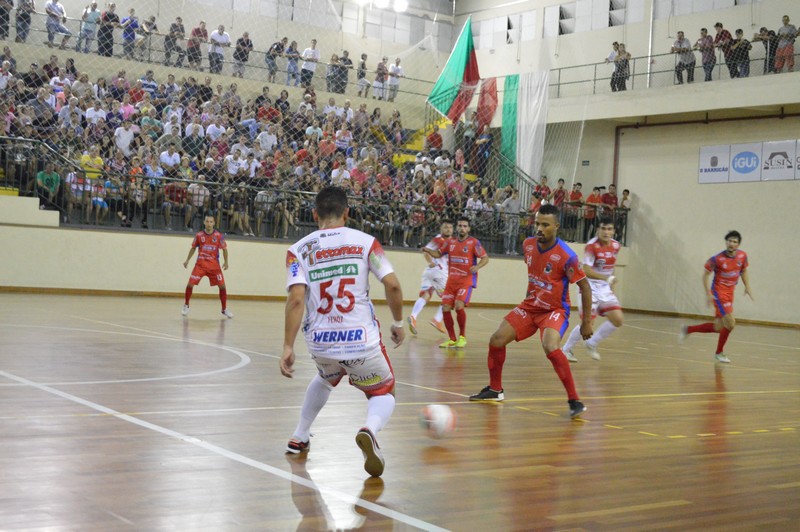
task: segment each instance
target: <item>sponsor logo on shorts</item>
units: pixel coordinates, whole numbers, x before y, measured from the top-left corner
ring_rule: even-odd
[[[350,378],[352,383],[357,386],[362,387],[366,387],[376,385],[382,382],[384,380],[380,375],[373,372],[367,375],[361,376],[350,374]]]
[[[319,344],[323,343],[332,344],[347,344],[364,343],[366,339],[366,330],[362,327],[342,330],[320,330],[312,332],[312,342]]]

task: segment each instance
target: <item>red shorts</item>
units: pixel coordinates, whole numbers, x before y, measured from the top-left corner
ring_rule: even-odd
[[[544,312],[524,307],[520,304],[503,318],[515,329],[517,342],[527,339],[540,329],[540,336],[545,328],[556,329],[562,337],[568,326],[568,316],[565,310],[559,309]]]
[[[194,267],[188,283],[194,286],[199,284],[203,277],[208,277],[211,286],[215,286],[224,285],[225,283],[222,271],[218,265],[214,267],[204,266],[197,263]]]
[[[448,281],[441,296],[442,304],[450,307],[454,307],[456,301],[462,301],[468,307],[473,288],[471,282],[465,283],[452,282]]]
[[[720,318],[733,313],[733,295],[727,293],[715,291],[712,291],[714,299],[715,317]]]

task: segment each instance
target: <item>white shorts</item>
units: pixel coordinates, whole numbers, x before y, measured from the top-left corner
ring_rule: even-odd
[[[618,310],[622,308],[620,302],[608,283],[592,284],[592,319],[598,316],[603,316],[607,313],[614,310]],[[581,316],[583,315],[581,301],[579,298],[578,306]]]
[[[317,367],[319,376],[335,387],[345,375],[349,376],[350,384],[357,388],[369,396],[378,395],[385,395],[393,390],[395,382],[394,373],[385,350],[385,346],[381,343],[375,350],[361,357],[345,360],[332,359],[317,355],[311,355]]]
[[[437,292],[437,294],[441,296],[442,291],[443,291],[447,281],[448,275],[447,271],[438,267],[428,268],[423,271],[421,281],[420,295],[421,295],[432,290]]]

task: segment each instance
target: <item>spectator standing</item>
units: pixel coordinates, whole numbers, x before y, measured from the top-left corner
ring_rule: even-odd
[[[765,27],[761,27],[759,33],[754,35],[753,40],[762,42],[765,50],[765,58],[763,72],[765,74],[771,73],[775,71],[775,61],[778,39],[776,32]]]
[[[75,49],[76,53],[81,51],[81,44],[83,41],[83,53],[89,53],[90,46],[96,35],[98,24],[101,18],[101,12],[99,11],[97,2],[93,1],[90,5],[85,8],[82,14],[80,30]]]
[[[231,39],[228,33],[226,33],[224,25],[219,25],[217,29],[212,32],[208,38],[209,42],[208,54],[209,58],[209,73],[221,73],[224,59],[224,48],[231,46]]]
[[[131,8],[129,11],[129,15],[121,20],[120,27],[122,28],[123,52],[123,57],[129,59],[133,59],[134,46],[135,46],[136,33],[140,26],[138,21],[138,17],[135,14],[135,9]]]
[[[683,71],[686,70],[688,83],[693,83],[694,79],[694,71],[696,64],[696,60],[692,48],[691,42],[685,36],[684,31],[677,31],[677,38],[673,44],[671,52],[677,54],[677,60],[675,68],[675,72],[678,84],[683,84]]]
[[[265,55],[265,61],[268,72],[268,82],[275,83],[276,74],[278,70],[277,61],[278,57],[283,56],[288,42],[288,37],[284,37],[279,41],[277,41],[271,45]]]
[[[334,53],[331,57],[327,66],[325,75],[326,79],[326,88],[327,92],[338,92],[338,85],[340,77],[339,69],[340,65],[338,55]]]
[[[520,223],[520,213],[522,208],[522,204],[519,198],[519,191],[514,189],[510,198],[506,198],[500,207],[500,211],[503,216],[505,229],[504,236],[504,246],[506,255],[517,255],[516,247],[519,235]]]
[[[67,43],[72,34],[64,25],[67,20],[66,12],[63,6],[59,4],[59,0],[48,0],[45,7],[47,17],[46,22],[46,27],[48,35],[48,47],[52,48],[54,44],[54,40],[55,34],[59,34],[63,35],[62,42],[59,48],[63,50],[67,49]]]
[[[357,72],[357,78],[358,96],[361,97],[363,92],[364,97],[368,97],[368,91],[370,86],[370,82],[366,79],[367,71],[366,61],[368,56],[362,52],[361,57],[358,65]]]
[[[236,47],[233,56],[234,61],[233,70],[233,76],[236,77],[243,78],[246,63],[248,62],[250,53],[253,49],[253,44],[249,37],[249,32],[244,32],[240,38],[236,42]]]
[[[158,33],[158,28],[156,23],[155,16],[151,16],[142,23],[135,39],[135,51],[138,59],[144,61],[145,50],[147,50],[147,60],[150,61],[150,53],[152,49],[152,36]]]
[[[9,35],[10,25],[10,13],[13,8],[13,0],[0,0],[0,39],[4,40],[8,39]]]
[[[605,59],[604,62],[614,64],[617,56],[619,52],[619,44],[616,40],[612,44],[612,50],[609,54]],[[615,79],[612,74],[611,81],[611,88],[615,93]]]
[[[716,56],[714,50],[714,41],[711,36],[708,35],[708,30],[702,27],[700,37],[694,44],[693,49],[701,52],[702,63],[706,82],[712,81],[712,75],[716,62]]]
[[[109,57],[113,56],[114,39],[113,34],[114,29],[120,25],[120,17],[115,13],[116,5],[114,2],[108,4],[107,10],[101,14],[99,29],[97,31],[97,52],[99,56]]]
[[[300,54],[298,51],[298,46],[296,41],[291,41],[284,54],[287,59],[287,85],[291,86],[294,80],[293,86],[297,87],[300,83],[300,71],[298,65]]]
[[[201,65],[202,59],[201,44],[207,42],[208,42],[208,34],[205,21],[200,21],[198,27],[192,29],[187,45],[187,58],[189,67],[202,71],[203,69]]]
[[[383,100],[385,98],[386,90],[386,85],[388,74],[388,66],[387,68],[388,57],[384,56],[377,66],[375,79],[373,83],[373,99]]]
[[[725,61],[729,71],[729,75],[731,79],[736,78],[737,74],[736,63],[733,58],[732,45],[733,39],[729,31],[724,28],[722,22],[717,22],[715,25],[716,35],[714,39],[714,46],[721,49],[725,58]]]
[[[790,19],[788,15],[784,15],[782,19],[783,25],[777,32],[778,41],[775,59],[775,73],[781,73],[785,64],[787,72],[792,72],[794,65],[794,42],[798,34],[797,28],[792,24],[790,24]]]
[[[349,56],[349,52],[345,49],[339,59],[340,65],[340,70],[339,68],[340,77],[338,81],[337,92],[343,95],[349,82],[349,72],[353,67],[353,63]]]
[[[16,43],[25,43],[30,30],[32,14],[36,12],[34,0],[19,0],[16,16]]]
[[[737,73],[736,77],[743,78],[749,77],[749,62],[750,64],[749,52],[752,47],[751,43],[746,39],[744,38],[742,29],[737,29],[735,32],[736,40],[735,38],[731,47],[732,51],[732,59],[735,65]]]
[[[171,24],[168,32],[164,39],[165,55],[164,66],[171,66],[171,58],[174,53],[177,57],[175,64],[176,67],[182,67],[183,61],[186,54],[185,50],[179,46],[179,41],[182,41],[185,37],[185,30],[181,17],[177,17],[175,21]]]
[[[402,59],[398,57],[393,65],[390,65],[388,73],[388,101],[393,102],[397,95],[399,89],[400,79],[401,77],[405,77],[403,69],[400,65]]]
[[[631,56],[626,50],[624,43],[619,43],[617,56],[614,60],[615,70],[612,76],[612,91],[614,92],[627,91],[626,82],[630,75],[630,70],[629,63]]]
[[[316,39],[312,39],[310,47],[304,50],[301,56],[304,61],[301,67],[300,75],[301,81],[301,85],[304,87],[308,87],[311,83],[318,63],[320,58],[320,52],[316,47],[317,43]]]

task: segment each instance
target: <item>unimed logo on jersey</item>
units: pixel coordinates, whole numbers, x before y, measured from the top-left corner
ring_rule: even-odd
[[[309,277],[311,281],[317,281],[340,276],[357,276],[359,272],[358,264],[346,264],[342,265],[334,266],[313,270],[309,272]]]
[[[364,343],[366,339],[366,330],[362,327],[357,328],[341,330],[318,330],[313,332],[312,337],[312,342],[319,344],[345,344]]]

